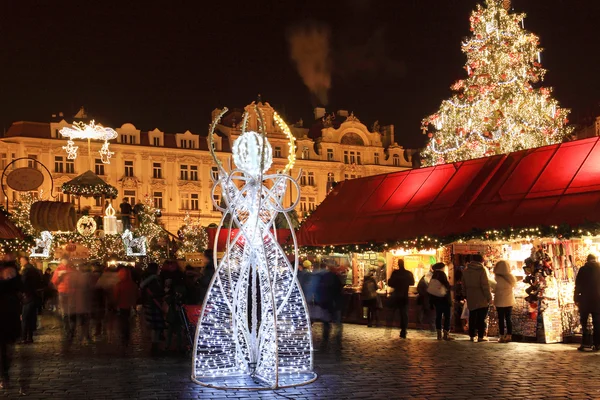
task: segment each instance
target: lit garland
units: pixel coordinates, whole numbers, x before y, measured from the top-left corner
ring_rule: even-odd
[[[67,159],[76,159],[79,146],[75,146],[74,139],[85,140],[100,140],[104,142],[100,151],[99,152],[102,163],[108,164],[110,163],[110,159],[114,153],[109,150],[109,140],[115,139],[118,136],[116,131],[111,128],[101,126],[92,120],[88,125],[82,122],[74,122],[72,128],[67,127],[60,129],[60,134],[64,137],[68,138],[67,146],[63,146],[63,148],[67,153]]]
[[[61,188],[63,194],[75,195],[76,196],[91,197],[98,198],[103,196],[108,199],[112,199],[116,198],[118,194],[118,190],[114,186],[107,184],[95,184],[91,185],[79,184],[74,184],[64,183]]]
[[[274,233],[276,215],[283,213],[290,224],[287,214],[298,204],[300,190],[299,185],[287,174],[262,175],[271,165],[270,146],[266,137],[262,117],[257,109],[262,134],[245,130],[247,114],[242,125],[242,134],[233,144],[234,159],[238,168],[228,173],[216,158],[211,142],[212,131],[222,114],[213,121],[209,135],[209,148],[219,167],[219,176],[214,186],[220,186],[225,205],[214,204],[224,213],[216,237],[229,215],[238,231],[232,238],[229,234],[225,253],[217,267],[205,299],[196,332],[192,378],[195,382],[208,386],[229,389],[248,389],[238,376],[251,377],[257,385],[250,388],[257,389],[262,385],[270,388],[287,387],[308,383],[317,378],[313,371],[311,330],[305,301],[297,279],[297,252],[293,265],[278,243]],[[288,182],[296,188],[297,198],[289,208],[282,205]]]
[[[356,252],[360,253],[367,252],[381,252],[396,249],[413,249],[417,251],[439,248],[448,244],[473,240],[477,241],[504,242],[527,240],[542,238],[552,238],[563,240],[585,236],[600,236],[600,223],[593,223],[589,222],[578,226],[562,225],[544,226],[532,228],[511,228],[487,230],[480,230],[476,229],[466,233],[449,235],[440,237],[430,236],[424,236],[408,240],[403,240],[384,243],[369,243],[348,245],[326,246],[303,246],[298,250],[304,254],[319,254],[323,255],[335,253],[342,254]],[[292,251],[289,245],[286,250]]]
[[[194,221],[187,212],[184,218],[184,224],[181,230],[182,238],[182,243],[176,254],[179,259],[185,258],[185,255],[191,253],[202,253],[207,248],[208,242],[208,237],[207,233],[198,220]]]
[[[560,108],[557,101],[550,96],[551,88],[535,88],[531,85],[544,79],[545,70],[541,66],[539,37],[522,29],[522,21],[526,14],[513,14],[506,11],[499,0],[486,0],[485,8],[479,5],[469,18],[473,35],[462,44],[462,50],[467,56],[466,70],[468,77],[450,86],[457,93],[449,100],[443,101],[439,110],[422,121],[423,132],[431,139],[423,153],[423,165],[428,166],[459,161],[543,146],[561,142],[573,129],[567,126],[569,110]]]

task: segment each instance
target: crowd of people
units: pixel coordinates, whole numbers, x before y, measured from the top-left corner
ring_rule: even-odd
[[[107,266],[97,263],[75,263],[64,255],[54,271],[49,268],[42,274],[40,269],[31,264],[28,257],[15,258],[8,253],[0,264],[0,389],[8,385],[11,360],[11,350],[16,341],[26,346],[34,342],[40,314],[43,309],[55,312],[60,317],[63,340],[67,347],[77,340],[86,343],[98,341],[120,344],[122,351],[126,352],[131,340],[131,321],[140,308],[151,333],[151,353],[155,355],[162,351],[183,352],[187,348],[184,342],[186,320],[181,308],[187,304],[196,306],[202,304],[215,271],[213,261],[212,251],[206,250],[204,256],[202,271],[188,266],[183,271],[175,260],[166,260],[161,266],[151,262],[144,270],[139,266],[119,265]]]

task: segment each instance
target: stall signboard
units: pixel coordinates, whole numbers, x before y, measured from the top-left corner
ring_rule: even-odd
[[[452,249],[453,254],[485,254],[486,249],[487,245],[482,245],[463,243],[459,243],[457,244],[452,244]]]
[[[86,247],[80,244],[75,244],[75,250],[71,251],[66,250],[66,246],[57,247],[54,252],[54,258],[59,259],[66,255],[71,259],[89,259],[90,255],[90,250]]]

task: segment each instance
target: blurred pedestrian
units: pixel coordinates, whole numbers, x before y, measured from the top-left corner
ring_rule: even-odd
[[[127,230],[131,230],[131,219],[132,207],[130,203],[129,205],[129,200],[126,196],[120,205],[120,210],[121,218],[123,229],[123,231]]]
[[[485,342],[489,340],[485,337],[486,329],[486,320],[492,297],[489,278],[487,273],[483,264],[483,257],[479,254],[474,254],[471,259],[472,261],[468,263],[466,269],[463,273],[462,282],[463,280],[463,291],[466,297],[469,314],[469,332],[470,340],[474,342],[476,333],[478,342]]]
[[[340,278],[335,272],[338,268],[334,265],[329,265],[328,270],[320,275],[318,285],[318,293],[319,305],[327,311],[327,316],[323,321],[323,337],[321,347],[324,350],[328,345],[330,337],[332,323],[336,325],[336,342],[339,348],[341,348],[342,342],[343,326],[341,320],[343,305],[343,285]]]
[[[398,259],[398,269],[394,270],[387,284],[394,289],[390,296],[389,303],[390,310],[387,324],[389,329],[391,329],[396,311],[397,309],[399,311],[400,319],[400,338],[406,339],[407,335],[408,321],[408,313],[409,303],[408,292],[410,287],[414,286],[415,282],[413,274],[405,268],[403,259]]]
[[[0,265],[0,389],[4,389],[8,388],[13,344],[21,336],[21,327],[20,316],[21,312],[20,295],[23,285],[17,270],[16,264],[10,256],[5,256],[4,260]]]
[[[203,274],[199,281],[199,297],[200,301],[199,304],[203,304],[205,298],[208,293],[209,287],[215,272],[214,257],[213,250],[208,249],[203,252],[203,266],[204,264]]]
[[[583,352],[586,348],[586,344],[589,343],[590,337],[588,326],[588,319],[591,313],[593,326],[593,343],[592,350],[596,351],[600,350],[600,264],[598,263],[595,255],[589,254],[585,265],[579,269],[576,279],[574,298],[579,309],[580,317],[583,332],[582,345],[577,349]]]
[[[512,318],[511,318],[513,306],[515,305],[514,288],[516,284],[516,279],[511,273],[509,265],[506,261],[502,260],[496,263],[494,270],[496,285],[494,291],[494,304],[498,314],[499,332],[500,336],[497,342],[506,343],[512,341]],[[506,335],[505,332],[505,323],[506,325]]]
[[[55,305],[56,295],[56,290],[51,282],[52,276],[52,269],[49,267],[47,267],[44,273],[42,278],[44,291],[43,300],[43,308],[53,311],[56,309],[56,303]]]
[[[444,270],[445,268],[445,264],[441,262],[433,265],[432,268],[433,272],[427,289],[430,296],[431,304],[434,306],[436,315],[435,320],[438,340],[454,340],[449,334],[451,318],[451,297],[450,284],[447,276]],[[443,335],[442,332],[442,318],[443,320]]]
[[[69,281],[71,275],[74,271],[68,255],[63,255],[58,266],[54,272],[51,281],[58,293],[58,305],[63,324],[63,331],[67,336],[70,329],[69,324],[69,316],[71,313],[68,308],[71,303],[69,298],[71,294],[69,291],[71,287]]]
[[[95,338],[97,339],[101,337],[104,319],[106,314],[106,298],[104,289],[100,286],[98,284],[103,274],[103,266],[99,263],[94,263],[90,279],[91,299],[91,310],[90,317],[92,330]]]
[[[183,348],[183,333],[182,308],[182,300],[185,295],[185,288],[182,283],[172,279],[168,279],[165,283],[165,302],[167,307],[166,318],[167,326],[166,349],[170,349],[174,336],[176,339],[176,351],[182,352]]]
[[[21,322],[22,320],[22,342],[26,344],[33,343],[33,334],[36,329],[38,311],[41,301],[38,291],[43,287],[41,272],[29,262],[29,258],[25,256],[20,257],[21,275],[23,286]]]
[[[67,336],[67,344],[71,344],[75,338],[77,331],[77,326],[79,326],[80,334],[80,339],[90,343],[91,339],[89,328],[89,319],[91,307],[91,278],[90,273],[91,267],[88,263],[79,266],[71,272],[68,282],[70,296],[69,297],[69,328]]]
[[[146,278],[142,280],[140,287],[142,295],[145,317],[151,331],[151,338],[152,344],[151,351],[153,355],[157,354],[159,350],[161,337],[165,327],[165,323],[163,315],[163,305],[164,291],[158,275],[159,267],[157,263],[149,263],[147,270],[147,274]]]
[[[367,326],[372,328],[373,321],[377,327],[379,320],[378,321],[377,288],[377,283],[374,276],[376,272],[376,268],[371,268],[368,274],[364,277],[363,282],[361,293],[362,306],[367,309]]]
[[[115,304],[117,311],[122,344],[125,348],[129,345],[131,334],[131,322],[130,320],[132,308],[136,306],[139,292],[138,287],[132,279],[130,269],[122,265],[118,271],[119,281],[115,286],[114,293]]]
[[[433,305],[430,300],[430,296],[428,292],[427,293],[429,283],[432,276],[432,271],[430,270],[425,274],[423,275],[417,284],[417,321],[421,329],[431,329],[431,310],[433,309]]]

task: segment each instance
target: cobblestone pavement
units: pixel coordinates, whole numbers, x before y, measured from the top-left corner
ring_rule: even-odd
[[[524,343],[471,343],[463,336],[454,342],[438,342],[431,332],[410,331],[408,340],[399,339],[397,331],[353,325],[345,325],[343,350],[335,347],[315,353],[315,364],[319,379],[311,385],[274,391],[223,391],[201,387],[189,381],[191,362],[188,357],[167,355],[151,357],[143,329],[137,328],[133,340],[133,345],[126,354],[107,340],[89,344],[74,343],[69,350],[61,345],[58,324],[54,319],[45,319],[43,329],[39,331],[35,345],[16,346],[11,386],[7,391],[0,391],[0,398],[19,398],[19,386],[24,386],[25,398],[36,399],[326,399],[393,399],[410,398],[433,399],[487,399],[600,398],[600,353],[577,353],[576,345],[556,344],[547,345]],[[320,325],[315,324],[316,349],[319,345]]]

